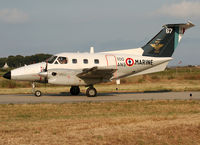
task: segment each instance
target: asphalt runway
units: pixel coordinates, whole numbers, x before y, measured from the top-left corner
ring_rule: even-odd
[[[44,103],[64,103],[83,102],[99,102],[118,101],[138,100],[192,100],[200,100],[200,92],[155,92],[147,93],[99,93],[97,97],[86,97],[84,93],[79,96],[70,96],[72,95],[66,93],[65,95],[64,93],[58,94],[48,94],[44,95],[41,97],[35,97],[34,95],[30,94],[26,94],[6,95],[0,95],[0,104],[25,104]]]

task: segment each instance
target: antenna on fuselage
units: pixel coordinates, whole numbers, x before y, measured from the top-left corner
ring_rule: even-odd
[[[94,52],[94,47],[90,47],[90,53],[93,54]]]

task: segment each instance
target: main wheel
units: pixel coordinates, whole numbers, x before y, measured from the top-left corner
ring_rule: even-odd
[[[36,90],[34,94],[36,97],[40,97],[42,95],[41,91],[37,90]]]
[[[80,89],[79,86],[72,86],[70,90],[71,95],[78,95],[80,93]]]
[[[89,87],[86,91],[86,95],[89,97],[95,97],[97,94],[97,92],[95,88],[91,87]]]

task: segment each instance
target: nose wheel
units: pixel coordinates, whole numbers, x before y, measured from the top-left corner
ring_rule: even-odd
[[[37,90],[36,90],[34,94],[36,97],[40,97],[42,95],[41,91]]]
[[[35,86],[36,88],[35,83],[34,81],[32,84],[32,91],[36,97],[38,97],[42,96],[42,92],[39,90],[35,90]]]
[[[86,95],[89,97],[94,97],[98,94],[97,93],[96,89],[92,86],[90,86],[86,91]]]

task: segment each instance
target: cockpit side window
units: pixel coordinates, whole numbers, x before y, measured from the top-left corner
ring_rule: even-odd
[[[47,61],[48,63],[52,64],[55,60],[57,57],[58,56],[54,56],[50,57]]]
[[[58,57],[58,59],[56,60],[58,60],[60,64],[67,64],[68,63],[68,59],[65,57]]]

